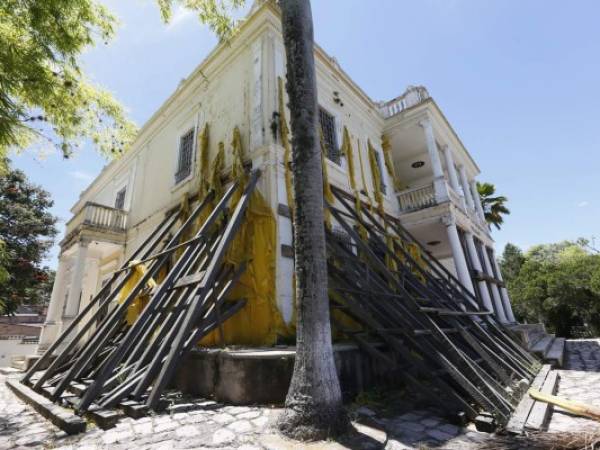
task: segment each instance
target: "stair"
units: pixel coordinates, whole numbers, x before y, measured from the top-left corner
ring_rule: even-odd
[[[43,356],[46,351],[49,347],[49,344],[40,344],[37,349],[37,353],[39,356]]]
[[[26,369],[26,357],[24,356],[13,356],[11,359],[11,367],[18,370],[25,371]]]
[[[550,348],[556,336],[549,334],[541,337],[537,342],[530,347],[531,351],[538,356],[543,359]]]
[[[511,327],[512,331],[516,333],[528,350],[534,353],[546,363],[551,365],[554,368],[561,368],[564,360],[565,342],[565,338],[555,337],[555,335],[547,333],[543,324],[521,324]]]
[[[552,344],[549,349],[544,356],[544,360],[553,366],[559,368],[563,366],[564,359],[565,345],[565,338],[555,338]]]
[[[11,359],[11,367],[15,369],[23,371],[27,371],[41,356],[34,354],[32,355],[25,355],[13,356]]]

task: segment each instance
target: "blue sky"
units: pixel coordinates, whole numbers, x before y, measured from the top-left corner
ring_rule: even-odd
[[[422,84],[427,87],[481,168],[481,179],[495,183],[500,193],[508,196],[511,212],[501,232],[493,232],[499,252],[508,241],[525,248],[537,243],[596,236],[600,247],[600,70],[599,46],[600,40],[600,2],[581,0],[570,2],[554,0],[312,0],[316,40],[374,100],[386,100],[401,94],[408,84]],[[214,46],[217,39],[190,14],[177,10],[170,26],[162,24],[154,0],[106,0],[106,4],[120,17],[121,26],[114,42],[89,50],[83,57],[89,76],[112,92],[127,107],[134,121],[141,126]],[[12,157],[14,165],[24,170],[32,180],[50,191],[55,201],[54,213],[61,219],[61,231],[79,194],[107,163],[88,148],[67,162],[54,153],[43,156],[27,152]],[[56,247],[48,260],[55,267]]]

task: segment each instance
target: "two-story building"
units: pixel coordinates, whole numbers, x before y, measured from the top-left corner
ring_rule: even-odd
[[[272,213],[276,226],[275,241],[270,244],[275,253],[273,306],[286,324],[293,320],[294,298],[293,288],[292,222],[289,216],[289,170],[279,131],[281,80],[285,79],[285,57],[278,9],[271,1],[257,1],[236,35],[225,45],[219,45],[178,87],[142,128],[128,152],[105,167],[75,204],[62,241],[56,278],[39,350],[47,348],[160,221],[187,196],[191,198],[198,192],[204,165],[213,163],[223,147],[223,176],[230,172],[234,157],[231,144],[234,128],[238,128],[249,164],[262,169],[258,189]],[[396,218],[477,297],[481,308],[493,311],[500,322],[511,323],[515,320],[496,260],[490,230],[486,224],[476,185],[479,168],[436,103],[424,87],[409,87],[403,95],[388,102],[375,102],[348,76],[334,59],[317,46],[315,51],[321,126],[327,154],[328,182],[368,202],[374,203],[375,192],[381,192],[381,202],[386,213]],[[207,162],[200,158],[201,132],[210,126]],[[237,344],[270,343],[259,337],[250,341],[239,338]],[[354,149],[349,155],[340,148],[346,139]],[[253,314],[249,305],[238,314]]]

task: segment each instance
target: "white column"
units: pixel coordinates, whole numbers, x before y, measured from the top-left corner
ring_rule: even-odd
[[[430,119],[425,119],[418,123],[423,128],[426,140],[426,145],[432,166],[435,197],[437,202],[442,202],[448,200],[448,194],[445,181],[444,174],[439,153],[435,139],[432,124]]]
[[[65,277],[67,270],[67,263],[64,258],[60,257],[56,273],[45,322],[41,333],[39,342],[41,348],[46,347],[52,344],[58,335],[59,324],[64,301]]]
[[[68,298],[64,316],[67,318],[71,318],[77,315],[79,309],[79,305],[81,294],[83,277],[85,268],[85,264],[88,248],[88,241],[80,241],[77,246],[74,264],[72,271],[72,275]]]
[[[474,270],[481,272],[483,272],[482,263],[480,262],[480,258],[476,248],[474,238],[472,232],[465,232],[465,239],[470,257]],[[492,313],[494,311],[487,284],[484,280],[480,280],[478,283],[480,293],[484,308]]]
[[[476,180],[472,180],[470,183],[471,189],[474,199],[475,207],[478,214],[480,218],[484,223],[485,221],[485,216],[481,201],[481,198],[478,192],[477,188],[477,184]]]
[[[468,207],[473,210],[474,204],[473,198],[470,192],[470,188],[466,172],[466,168],[464,166],[460,166],[459,169],[460,179],[462,187],[464,192],[464,196]]]
[[[490,283],[494,302],[497,319],[502,323],[508,323],[508,320],[504,311],[504,307],[498,286],[494,283]],[[482,251],[485,269],[488,276],[495,278],[494,274],[489,257],[486,250],[485,245],[482,245]]]
[[[83,278],[81,300],[79,307],[79,310],[83,310],[88,305],[95,294],[98,283],[100,263],[99,259],[92,257],[88,257],[85,263],[85,273]],[[99,305],[97,305],[89,311],[78,327],[78,332],[96,311]],[[94,331],[90,328],[87,333],[87,337]]]
[[[473,294],[475,294],[474,289],[464,253],[463,251],[454,217],[449,216],[445,216],[442,218],[442,222],[446,227],[446,229],[452,252],[453,258],[457,273],[457,276],[460,282]]]
[[[512,323],[517,323],[513,313],[510,298],[507,291],[506,287],[502,287],[500,290],[501,295],[506,315],[508,320]],[[497,261],[494,253],[492,250],[492,255],[493,263],[495,266],[498,279],[503,282],[504,281]]]
[[[462,190],[459,183],[458,176],[455,165],[453,157],[453,152],[451,148],[447,145],[442,147],[445,158],[448,174],[450,185],[454,191],[458,194],[462,196],[463,195]]]

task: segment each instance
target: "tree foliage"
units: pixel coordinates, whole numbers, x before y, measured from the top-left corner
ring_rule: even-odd
[[[157,0],[163,20],[168,23],[172,15],[172,10],[174,6],[179,6],[188,9],[197,13],[200,22],[208,26],[217,36],[222,41],[226,40],[231,37],[238,25],[237,21],[233,18],[235,11],[243,7],[247,1],[243,0]]]
[[[0,177],[0,240],[3,244],[0,250],[0,274],[5,275],[0,277],[0,314],[13,313],[21,303],[42,303],[48,300],[52,284],[53,274],[47,267],[42,266],[42,261],[52,244],[57,232],[55,227],[56,219],[48,210],[53,204],[48,193],[38,186],[30,183],[22,171],[11,169],[7,163],[8,171]]]
[[[101,153],[109,157],[116,157],[124,151],[135,135],[137,127],[126,118],[123,109],[110,93],[94,85],[85,75],[78,60],[83,51],[100,41],[107,42],[114,36],[116,19],[105,7],[93,0],[1,0],[0,8],[0,163],[11,148],[18,150],[33,145],[58,147],[66,158],[86,139],[90,139]]]
[[[489,225],[493,225],[499,230],[504,221],[504,216],[510,214],[510,210],[506,206],[508,199],[504,196],[495,196],[496,190],[494,185],[490,183],[477,183],[477,188],[481,201],[486,221]]]
[[[534,246],[520,258],[515,246],[511,245],[506,247],[501,262],[504,271],[515,312],[521,321],[544,323],[549,330],[561,336],[568,337],[585,335],[596,336],[600,334],[600,255],[590,253],[584,246],[585,241],[581,240],[577,242],[565,241],[557,243]]]
[[[525,261],[525,258],[521,249],[515,245],[507,242],[502,255],[499,261],[499,263],[502,275],[505,281],[508,282],[516,278],[519,273],[521,268]]]

